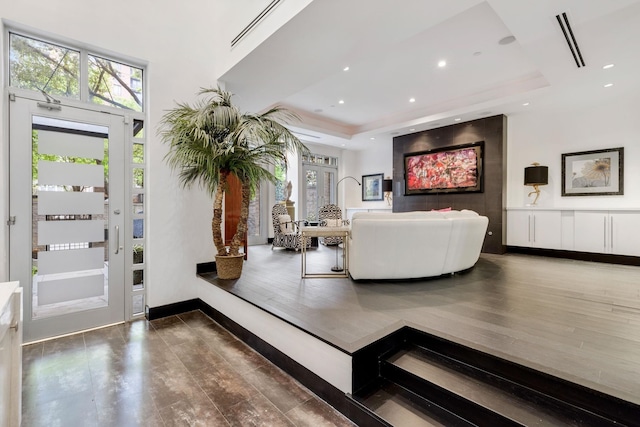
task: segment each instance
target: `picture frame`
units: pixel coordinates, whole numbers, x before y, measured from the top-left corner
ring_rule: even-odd
[[[405,176],[405,195],[452,193],[462,193],[483,192],[483,168],[484,140],[473,143],[439,148],[426,151],[405,154],[404,158]]]
[[[382,201],[384,196],[382,187],[384,174],[381,173],[377,174],[363,175],[362,178],[362,201]]]
[[[624,147],[595,150],[562,154],[561,173],[562,177],[561,196],[589,196],[624,195]]]

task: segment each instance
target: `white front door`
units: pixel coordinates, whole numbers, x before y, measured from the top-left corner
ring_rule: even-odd
[[[124,284],[125,165],[124,120],[122,116],[17,97],[9,103],[10,121],[10,229],[9,272],[11,280],[19,280],[24,290],[24,341],[28,342],[118,322],[125,321]]]

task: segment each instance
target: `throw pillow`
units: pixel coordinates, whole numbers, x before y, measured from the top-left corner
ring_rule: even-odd
[[[326,222],[326,226],[330,227],[334,227],[341,226],[341,222],[343,222],[339,219],[325,219],[324,221]]]
[[[290,215],[279,215],[278,218],[280,224],[281,232],[284,234],[294,234],[295,232],[293,228],[293,223],[292,223]]]
[[[435,210],[437,209],[432,209],[432,211],[443,212],[448,212],[452,210],[451,206],[446,208],[439,209]]]

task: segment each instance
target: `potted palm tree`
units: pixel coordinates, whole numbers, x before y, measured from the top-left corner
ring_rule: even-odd
[[[232,94],[218,87],[200,90],[199,94],[202,98],[191,105],[184,103],[167,112],[161,120],[160,135],[163,142],[169,144],[169,151],[165,158],[170,167],[178,171],[179,179],[184,188],[196,183],[209,192],[213,199],[212,235],[216,251],[216,266],[219,278],[231,279],[240,277],[244,255],[238,252],[247,228],[251,195],[262,181],[276,182],[276,177],[270,170],[270,165],[286,161],[286,152],[308,153],[308,148],[284,126],[296,115],[285,109],[277,106],[259,114],[242,113],[231,101]],[[229,247],[225,246],[222,236],[223,197],[227,188],[227,179],[233,173],[241,183],[241,209],[238,225]]]

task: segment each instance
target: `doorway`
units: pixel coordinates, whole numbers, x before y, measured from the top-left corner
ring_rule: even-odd
[[[308,221],[318,221],[318,212],[321,207],[327,204],[335,202],[335,195],[333,190],[335,187],[335,178],[337,171],[335,168],[315,165],[303,165],[304,186],[303,189],[303,214],[302,218]]]
[[[24,341],[28,342],[125,321],[125,224],[129,217],[125,202],[125,121],[122,115],[99,112],[55,103],[14,96],[9,104],[10,190],[9,272],[11,280],[19,280],[24,292]]]

